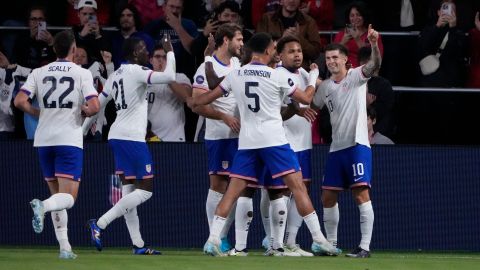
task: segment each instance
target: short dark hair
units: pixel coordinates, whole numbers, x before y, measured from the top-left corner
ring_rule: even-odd
[[[358,62],[361,63],[370,60],[371,54],[371,47],[369,46],[366,46],[362,47],[358,50],[357,57]]]
[[[156,43],[158,44],[155,44],[153,49],[152,52],[153,55],[153,51],[154,52],[158,50],[162,50],[166,51],[165,50],[162,44],[160,43]]]
[[[351,10],[354,8],[358,11],[363,18],[364,22],[364,26],[367,27],[372,22],[371,19],[371,12],[366,3],[362,1],[355,1],[349,5],[345,12],[345,21],[348,25],[350,22],[350,18],[349,18]]]
[[[264,53],[265,51],[271,43],[272,39],[271,35],[267,33],[261,32],[262,33],[257,33],[253,35],[250,39],[247,44],[247,46],[251,51],[253,53]]]
[[[125,40],[122,47],[122,53],[124,58],[128,60],[132,60],[133,58],[133,54],[135,50],[137,45],[143,40],[141,39],[133,37],[132,37]]]
[[[348,50],[344,45],[337,43],[329,43],[325,48],[325,52],[329,51],[333,51],[338,50],[338,51],[346,56],[348,56]]]
[[[217,20],[219,15],[227,9],[229,9],[233,12],[239,14],[240,14],[240,7],[238,3],[234,1],[226,1],[222,3],[214,9],[214,19]]]
[[[63,58],[67,57],[70,51],[71,46],[75,43],[75,37],[72,31],[70,30],[65,30],[56,34],[54,38],[53,48],[58,58]]]
[[[223,43],[223,39],[225,36],[230,40],[232,40],[235,35],[236,31],[242,32],[242,28],[238,25],[233,23],[227,23],[220,26],[215,33],[214,40],[215,38],[215,47],[220,47]]]
[[[294,36],[290,35],[286,35],[288,36],[283,37],[277,41],[277,53],[279,53],[280,54],[283,50],[286,44],[292,42],[296,42],[300,44],[300,42],[298,38]]]
[[[372,106],[368,106],[367,109],[367,117],[368,117],[373,120],[376,119],[376,111],[374,107]]]
[[[28,19],[29,19],[32,11],[36,10],[40,10],[43,14],[46,20],[47,16],[47,10],[45,6],[38,4],[34,4],[28,9],[28,13],[26,14],[27,18]]]

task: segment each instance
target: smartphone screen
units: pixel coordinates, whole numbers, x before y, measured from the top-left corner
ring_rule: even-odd
[[[46,22],[44,21],[38,21],[37,37],[38,38],[40,38],[40,34],[42,31],[46,31]]]
[[[450,3],[443,3],[441,7],[441,13],[447,15],[452,15],[452,4]]]
[[[97,16],[95,15],[90,15],[89,18],[89,23],[96,23],[97,21]]]

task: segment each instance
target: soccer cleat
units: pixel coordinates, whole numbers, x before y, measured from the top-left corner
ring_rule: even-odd
[[[266,256],[285,257],[300,257],[301,255],[295,252],[281,248],[276,249],[270,248],[263,254]]]
[[[71,251],[64,250],[60,250],[59,257],[61,259],[76,259],[77,257],[77,255]]]
[[[268,236],[264,236],[266,237],[262,240],[262,247],[266,249],[264,250],[268,250],[270,247],[270,242]]]
[[[98,227],[96,223],[96,219],[92,219],[87,222],[87,227],[89,230],[91,235],[91,239],[92,243],[96,248],[99,252],[100,251],[102,250],[101,233],[102,230]]]
[[[154,249],[149,248],[146,246],[140,248],[134,245],[132,250],[134,255],[161,255],[163,254],[159,251]]]
[[[220,249],[223,253],[227,253],[228,252],[233,248],[229,241],[227,237],[225,237],[221,239]]]
[[[312,257],[315,255],[312,253],[308,252],[304,250],[297,244],[296,244],[292,246],[285,246],[284,249],[286,252],[287,250],[291,252],[297,253],[301,256],[306,257]]]
[[[346,257],[357,258],[369,258],[370,256],[370,252],[361,248],[362,247],[357,247],[351,252],[347,254],[346,253]]]
[[[211,240],[209,239],[204,246],[204,253],[208,255],[215,256],[226,256],[226,254],[221,251],[220,246],[220,242],[218,239],[217,241]]]
[[[313,254],[318,255],[337,256],[342,253],[342,250],[335,247],[330,243],[328,242],[319,243],[317,242],[313,242],[311,248]]]
[[[45,214],[44,209],[43,202],[37,199],[33,199],[30,203],[31,207],[33,211],[34,215],[32,219],[32,225],[33,229],[36,233],[40,233],[43,231],[44,225],[44,216]]]
[[[228,256],[248,256],[248,250],[246,248],[240,251],[237,250],[235,248],[231,249],[228,253]]]

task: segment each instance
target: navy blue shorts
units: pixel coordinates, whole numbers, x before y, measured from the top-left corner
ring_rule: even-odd
[[[45,180],[49,181],[54,180],[58,177],[71,179],[79,181],[82,173],[83,159],[83,149],[73,146],[46,146],[42,147],[38,147],[38,149],[40,164]]]
[[[207,148],[208,160],[208,169],[210,175],[229,175],[231,171],[232,166],[235,155],[238,149],[238,138],[231,139],[205,140],[205,144]]]
[[[127,140],[110,139],[108,142],[112,149],[114,154],[115,166],[115,174],[124,174],[126,179],[138,179],[136,180],[153,178],[153,171],[152,158],[146,142],[131,141]]]

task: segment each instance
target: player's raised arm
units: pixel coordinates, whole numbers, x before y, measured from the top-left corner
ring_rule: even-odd
[[[163,35],[165,36],[162,38],[164,51],[167,52],[166,59],[166,66],[164,71],[162,72],[152,72],[152,73],[149,80],[150,83],[155,84],[170,83],[175,81],[175,75],[176,71],[175,62],[175,57],[171,43],[170,36],[168,35]]]
[[[371,55],[370,59],[366,64],[362,66],[362,72],[364,76],[368,78],[373,76],[376,70],[380,69],[382,59],[381,56],[380,50],[378,46],[378,39],[379,35],[378,32],[373,29],[371,24],[369,24],[367,37],[370,43],[371,49]]]
[[[318,66],[315,64],[310,65],[311,70],[309,73],[308,85],[305,91],[294,91],[292,95],[291,94],[291,98],[303,104],[308,105],[312,102],[313,97],[315,93],[316,85],[319,73]]]

